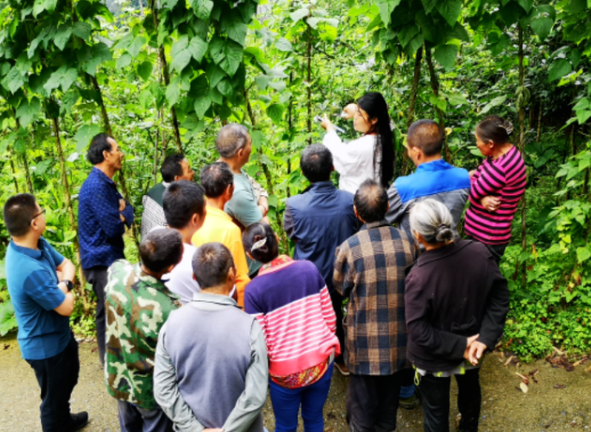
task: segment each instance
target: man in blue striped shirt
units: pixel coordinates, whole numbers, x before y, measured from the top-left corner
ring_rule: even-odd
[[[123,236],[126,226],[130,228],[134,218],[133,207],[123,199],[112,179],[121,168],[124,155],[114,139],[105,134],[99,134],[93,138],[86,157],[94,166],[88,177],[82,186],[79,196],[78,229],[82,269],[87,280],[92,286],[97,298],[96,316],[97,338],[100,360],[104,364],[105,348],[105,297],[104,292],[107,281],[107,269],[115,260],[124,258],[124,245]]]

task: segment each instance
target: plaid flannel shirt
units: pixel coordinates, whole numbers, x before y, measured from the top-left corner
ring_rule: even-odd
[[[405,233],[392,227],[387,220],[364,225],[359,232],[351,237],[337,248],[333,280],[335,289],[349,300],[347,314],[345,319],[346,343],[345,363],[351,372],[358,375],[390,375],[405,367],[407,362],[406,355],[407,337],[404,308],[405,268],[414,262],[415,248]]]

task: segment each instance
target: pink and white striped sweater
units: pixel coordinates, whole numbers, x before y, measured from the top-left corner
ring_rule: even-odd
[[[327,360],[332,353],[340,354],[340,347],[336,334],[336,319],[329,294],[324,280],[314,265],[308,261],[295,261],[288,257],[282,255],[271,263],[270,267],[262,269],[258,276],[247,285],[245,292],[245,311],[256,317],[261,325],[266,338],[269,361],[269,373],[274,376],[287,376],[313,367]]]

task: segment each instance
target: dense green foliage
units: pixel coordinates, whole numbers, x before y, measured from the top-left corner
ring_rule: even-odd
[[[127,155],[120,187],[141,217],[141,196],[159,180],[158,168],[165,155],[182,149],[197,170],[217,158],[212,141],[223,122],[240,122],[250,126],[255,152],[246,170],[270,191],[270,217],[287,250],[289,246],[281,227],[285,199],[307,187],[299,168],[299,153],[310,142],[320,142],[323,131],[312,121],[315,114],[334,114],[369,90],[383,92],[395,127],[398,176],[411,170],[403,149],[404,135],[409,123],[418,118],[435,118],[448,130],[445,158],[470,170],[482,161],[473,138],[474,125],[487,114],[507,116],[516,125],[514,142],[524,153],[528,169],[528,187],[523,211],[516,214],[512,243],[500,265],[510,284],[512,299],[504,346],[525,358],[546,355],[553,345],[577,354],[591,350],[591,260],[590,145],[591,93],[591,0],[534,1],[530,0],[463,1],[459,0],[376,0],[241,2],[218,0],[143,0],[108,2],[93,0],[0,0],[0,125],[1,203],[16,192],[32,191],[47,211],[48,228],[46,238],[77,263],[76,196],[91,166],[83,156],[92,136],[101,131],[111,132]],[[92,292],[82,286],[82,298],[74,319],[77,331],[92,331]],[[0,335],[16,326],[3,276],[0,272]],[[126,236],[128,258],[137,259],[136,230]],[[0,226],[0,256],[10,239],[4,227]],[[337,120],[353,139],[352,126]]]

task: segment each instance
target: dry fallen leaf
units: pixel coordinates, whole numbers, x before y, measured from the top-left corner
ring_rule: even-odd
[[[520,383],[520,388],[523,393],[527,393],[528,391],[528,387],[525,383],[521,382],[523,383]]]
[[[529,383],[529,379],[528,377],[521,374],[517,372],[514,373],[523,381],[521,382],[527,386]]]

